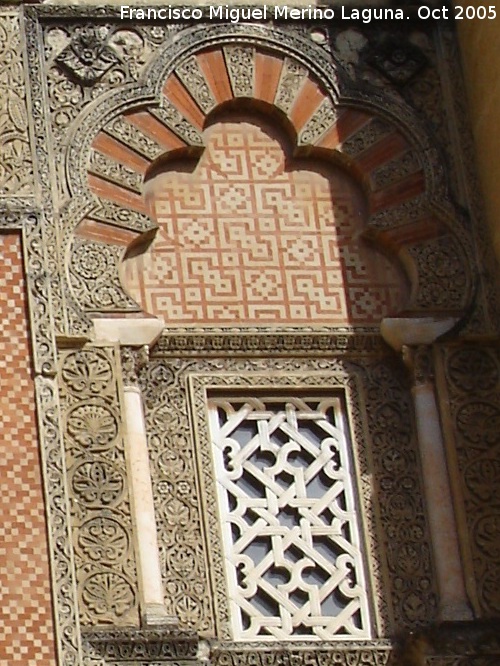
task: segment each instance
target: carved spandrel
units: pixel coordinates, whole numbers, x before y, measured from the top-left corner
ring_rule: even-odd
[[[70,282],[75,298],[83,310],[94,311],[111,311],[116,310],[122,312],[123,310],[136,311],[141,310],[134,301],[126,295],[122,288],[119,275],[118,266],[124,251],[123,247],[100,243],[76,237],[73,243],[69,270]]]
[[[420,308],[441,310],[462,308],[466,305],[469,288],[468,275],[464,268],[465,263],[463,250],[455,237],[448,235],[419,244],[415,244],[409,248],[409,252],[419,271],[419,288],[415,305]]]

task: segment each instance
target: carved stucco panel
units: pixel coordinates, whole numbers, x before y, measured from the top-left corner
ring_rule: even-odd
[[[440,402],[443,418],[457,511],[468,583],[468,593],[477,613],[483,617],[497,617],[500,612],[500,502],[498,492],[500,480],[500,353],[498,347],[470,344],[457,347],[445,347],[439,350],[439,392],[443,397]]]
[[[138,597],[130,511],[130,505],[120,412],[121,407],[118,370],[119,362],[113,348],[86,347],[77,351],[66,351],[61,354],[59,372],[65,464],[67,471],[67,490],[70,500],[70,519],[78,596],[78,607],[80,622],[83,626],[109,624],[116,626],[138,624]]]
[[[142,377],[157,516],[167,604],[170,613],[178,615],[182,626],[198,630],[202,634],[228,640],[230,636],[227,597],[222,564],[215,499],[210,500],[213,484],[205,478],[204,503],[206,514],[203,520],[202,500],[196,485],[196,449],[205,475],[212,465],[207,438],[202,436],[205,405],[204,382],[234,388],[235,382],[249,390],[267,383],[290,387],[317,386],[319,380],[311,372],[321,373],[327,386],[341,387],[348,373],[357,377],[358,389],[350,388],[350,395],[362,394],[366,411],[353,399],[348,403],[358,442],[373,441],[373,447],[359,458],[359,480],[361,497],[369,498],[374,491],[378,496],[377,508],[365,506],[366,538],[370,554],[371,578],[377,605],[377,631],[384,635],[394,629],[424,624],[435,615],[436,603],[422,496],[420,490],[418,457],[412,423],[411,402],[397,371],[385,362],[357,365],[335,361],[266,360],[186,359],[156,356],[152,358]],[[198,429],[195,443],[191,435],[190,410],[197,415]],[[202,526],[205,519],[210,546],[205,543]],[[368,468],[375,470],[375,488],[369,479]],[[211,579],[215,596],[207,594]],[[190,377],[191,387],[188,392],[186,383]]]
[[[18,15],[14,13],[0,12],[0,153],[2,157],[0,165],[0,197],[22,197],[32,195],[34,190],[32,157],[29,142],[25,84],[20,38],[20,27]]]

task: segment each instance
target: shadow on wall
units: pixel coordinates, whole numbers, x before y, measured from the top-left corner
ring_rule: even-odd
[[[131,296],[149,313],[162,317],[172,325],[206,324],[273,325],[302,324],[343,325],[377,325],[382,318],[400,310],[408,297],[408,285],[402,269],[360,239],[367,217],[367,204],[360,185],[343,167],[321,159],[292,157],[289,142],[275,122],[257,115],[237,111],[216,116],[204,130],[205,149],[196,161],[179,151],[165,163],[153,165],[143,187],[149,214],[160,225],[155,240],[143,254],[131,253],[123,264],[123,282]]]

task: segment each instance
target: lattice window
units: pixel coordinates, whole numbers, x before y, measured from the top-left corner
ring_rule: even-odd
[[[260,397],[212,395],[209,400],[210,425],[229,594],[234,638],[240,640],[368,638],[369,634],[369,613],[348,443],[343,423],[341,398],[335,397],[309,397],[295,398],[264,393]]]

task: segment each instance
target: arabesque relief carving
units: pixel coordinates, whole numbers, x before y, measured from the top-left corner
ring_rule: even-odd
[[[372,134],[379,122],[386,126],[388,135],[408,144],[404,154],[376,167],[367,180],[373,200],[372,218],[365,232],[376,242],[402,251],[415,246],[410,236],[420,237],[420,244],[450,237],[457,248],[456,259],[465,282],[457,288],[451,276],[448,302],[433,300],[434,290],[421,294],[431,255],[405,253],[410,275],[423,274],[413,285],[412,298],[406,307],[422,311],[452,309],[463,312],[472,290],[472,277],[466,269],[472,246],[447,193],[446,177],[438,150],[403,97],[392,92],[386,96],[382,79],[359,85],[336,59],[342,53],[316,45],[303,31],[284,26],[269,33],[266,26],[214,25],[209,32],[212,45],[217,39],[221,47],[212,51],[203,46],[208,35],[198,26],[183,34],[181,25],[169,26],[114,24],[114,11],[104,12],[98,27],[85,19],[85,10],[65,9],[65,25],[42,21],[57,11],[46,7],[28,11],[29,20],[36,24],[39,15],[42,19],[40,35],[45,44],[43,60],[34,58],[30,70],[34,79],[45,76],[40,67],[49,74],[50,126],[55,150],[61,157],[57,179],[62,202],[70,192],[80,193],[61,208],[60,233],[64,244],[70,244],[75,224],[99,223],[103,235],[128,215],[128,228],[145,226],[138,219],[148,213],[140,192],[135,192],[149,164],[162,152],[201,144],[199,128],[206,113],[227,99],[251,95],[274,105],[287,115],[303,90],[317,84],[324,87],[324,99],[309,119],[297,128],[300,144],[334,151],[355,170],[360,163],[359,148],[353,149],[358,133]],[[72,285],[52,282],[53,301],[71,305],[71,314],[59,322],[61,331],[89,329],[84,312],[96,312],[103,299],[79,298]],[[272,99],[267,91],[257,90],[258,69],[265,60],[260,46],[266,40],[280,62],[281,72],[276,69],[276,93]],[[227,92],[213,91],[203,60],[223,63],[227,79]],[[114,291],[103,307],[104,312],[133,310],[125,295]],[[406,55],[406,64],[417,62],[418,45],[403,40],[401,48]],[[407,202],[390,203],[394,190],[417,189]],[[347,116],[353,125],[337,148],[333,137],[347,125]],[[132,166],[122,151],[137,151],[140,145],[141,161]],[[357,112],[340,108],[343,96],[356,99]],[[333,27],[329,44],[335,44],[343,32]],[[94,72],[85,63],[90,52],[96,53]],[[101,95],[104,101],[98,108],[88,106]],[[392,55],[397,45],[388,49],[386,42],[379,47]],[[119,286],[118,264],[111,282]],[[75,320],[76,311],[83,306],[80,325]],[[113,150],[121,146],[122,158],[113,157]],[[419,79],[420,71],[412,72],[412,81]],[[180,99],[193,101],[184,107]],[[406,224],[415,225],[410,235]],[[234,42],[241,38],[241,48]]]
[[[142,377],[155,497],[160,534],[161,553],[169,613],[178,615],[181,625],[226,640],[230,638],[226,588],[220,574],[223,570],[215,496],[207,504],[210,552],[205,549],[200,531],[202,516],[199,497],[193,485],[196,474],[189,419],[189,402],[184,383],[192,376],[193,413],[197,415],[197,435],[205,492],[212,493],[215,486],[209,471],[212,465],[210,447],[202,424],[206,410],[205,385],[250,390],[253,384],[296,388],[302,386],[342,387],[348,376],[358,377],[358,391],[363,391],[369,422],[352,399],[349,405],[359,441],[370,432],[375,479],[375,489],[369,482],[361,462],[361,496],[367,498],[376,491],[380,508],[377,518],[365,509],[370,526],[367,535],[379,626],[381,631],[424,624],[435,614],[436,602],[433,586],[424,512],[418,481],[417,455],[411,421],[411,403],[393,369],[385,363],[307,360],[243,360],[215,359],[211,361],[194,358],[162,357],[161,353],[152,358]],[[210,576],[215,576],[217,611],[212,605],[211,596],[200,592],[207,589]],[[307,375],[312,370],[323,373],[320,379]],[[197,355],[203,357],[203,349],[200,345]],[[385,543],[383,555],[380,550],[381,543]],[[268,373],[264,382],[262,372]]]
[[[125,460],[124,456],[117,374],[117,361],[111,348],[84,348],[80,350],[61,353],[59,380],[64,429],[64,444],[68,489],[70,498],[72,536],[79,603],[79,615],[82,626],[110,624],[114,626],[138,624],[138,600]]]
[[[498,617],[500,610],[500,504],[498,496],[498,485],[500,481],[500,358],[497,347],[470,345],[442,349],[440,355],[443,365],[442,390],[447,391],[448,399],[442,403],[448,429],[449,448],[456,463],[454,480],[459,510],[467,528],[465,546],[466,560],[473,583],[469,592],[478,614],[483,617]]]
[[[18,15],[1,11],[0,16],[0,149],[2,157],[0,165],[0,197],[24,197],[33,195],[33,166],[28,134],[28,116],[26,104],[26,97],[20,38],[20,27]]]

